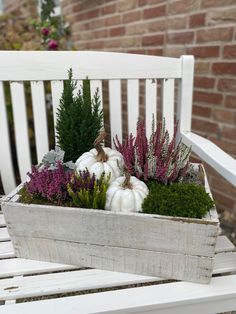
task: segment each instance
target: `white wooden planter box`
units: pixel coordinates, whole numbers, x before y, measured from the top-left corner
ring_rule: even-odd
[[[90,209],[61,207],[32,204],[28,205],[17,202],[18,198],[17,191],[21,188],[19,187],[3,200],[2,207],[8,228],[15,250],[16,256],[24,258],[104,269],[108,270],[177,279],[202,283],[208,283],[212,275],[215,251],[215,247],[219,229],[219,220],[214,207],[204,219],[194,219],[142,214],[129,214]],[[206,190],[210,192],[208,184],[206,179]]]

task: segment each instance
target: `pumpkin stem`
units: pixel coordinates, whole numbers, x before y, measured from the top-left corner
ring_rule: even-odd
[[[100,133],[97,138],[96,138],[94,142],[94,146],[97,151],[97,156],[96,158],[97,162],[106,162],[108,158],[101,144],[104,139],[105,139],[106,135],[105,129],[102,129],[100,132]]]
[[[131,189],[133,188],[131,183],[130,180],[131,176],[129,172],[126,170],[125,171],[125,179],[122,185],[123,188],[126,189]]]

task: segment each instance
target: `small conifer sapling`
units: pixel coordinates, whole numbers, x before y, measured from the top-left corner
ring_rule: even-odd
[[[70,161],[68,160],[76,161],[79,156],[93,148],[93,143],[96,138],[97,137],[102,126],[102,111],[100,108],[100,99],[98,91],[97,89],[92,98],[90,92],[90,85],[89,80],[85,80],[81,91],[75,96],[75,92],[77,85],[72,76],[72,68],[69,71],[69,79],[65,83],[64,88],[57,113],[57,119],[56,128],[58,144],[63,151],[65,151],[65,161]]]

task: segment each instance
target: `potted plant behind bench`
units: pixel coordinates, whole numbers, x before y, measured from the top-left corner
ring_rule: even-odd
[[[172,140],[163,121],[154,126],[154,119],[151,137],[147,140],[144,122],[138,120],[136,136],[130,134],[122,144],[116,136],[114,140],[116,150],[102,146],[105,135],[104,129],[98,134],[101,127],[101,116],[98,93],[92,98],[87,93],[89,86],[85,87],[84,93],[74,98],[73,94],[75,87],[70,73],[69,81],[66,83],[58,113],[57,129],[58,133],[58,142],[61,148],[57,147],[44,156],[41,164],[33,166],[27,182],[23,183],[3,201],[2,208],[17,257],[132,273],[204,283],[208,283],[212,275],[216,241],[218,235],[219,223],[203,166],[189,163],[190,149],[180,142],[176,145],[177,125]],[[84,134],[80,132],[82,127],[86,129],[86,119],[95,119],[96,127],[94,134],[94,148],[88,151],[85,144],[91,145],[91,141],[83,139]],[[76,123],[78,106],[87,117]]]

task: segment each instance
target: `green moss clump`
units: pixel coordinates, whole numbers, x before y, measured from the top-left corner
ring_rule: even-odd
[[[195,218],[203,218],[207,213],[214,205],[213,201],[209,195],[205,190],[203,186],[199,186],[192,183],[174,183],[170,185],[164,185],[153,181],[148,183],[149,190],[150,190],[149,194],[146,198],[143,203],[143,213],[171,216]]]

